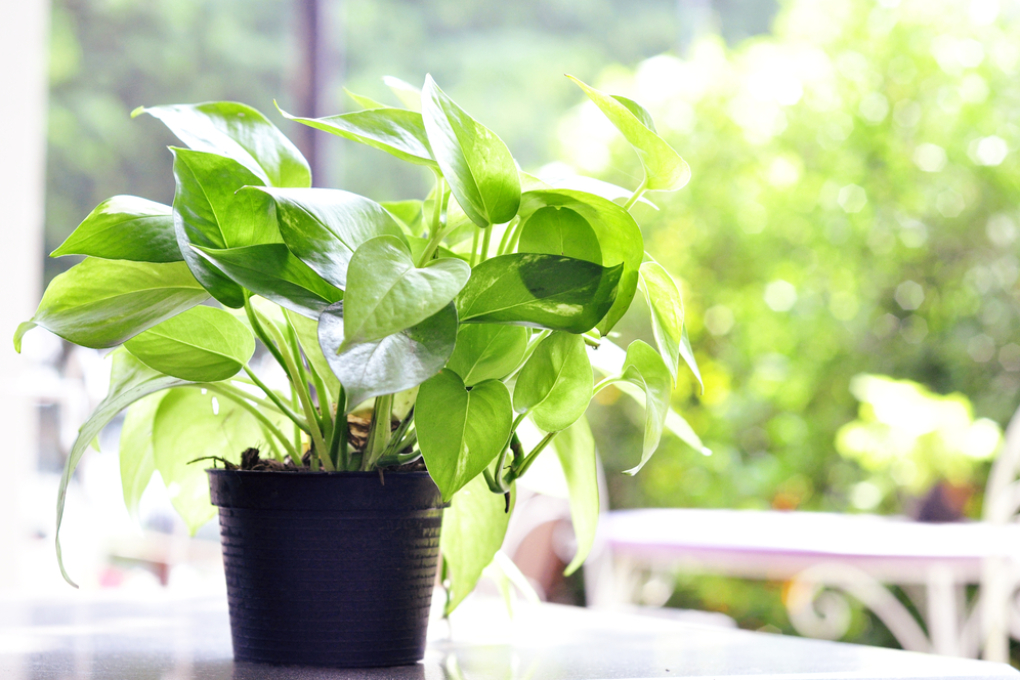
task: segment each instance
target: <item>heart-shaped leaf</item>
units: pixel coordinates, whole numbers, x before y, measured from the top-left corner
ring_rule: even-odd
[[[237,374],[254,353],[255,344],[252,332],[240,321],[224,310],[205,306],[197,306],[165,321],[127,341],[124,347],[143,363],[162,373],[193,382],[213,382],[227,379]]]
[[[285,244],[280,243],[225,249],[191,247],[228,275],[230,279],[247,289],[282,306],[314,319],[329,305],[343,298],[343,292],[325,281],[309,267],[291,253]]]
[[[446,501],[490,464],[508,444],[513,417],[509,392],[502,382],[496,380],[484,381],[467,390],[459,375],[448,369],[444,369],[421,385],[415,407],[415,424],[424,462]]]
[[[617,129],[621,132],[637,153],[645,170],[645,188],[653,190],[676,191],[685,186],[689,180],[691,175],[688,164],[654,130],[650,115],[635,102],[623,97],[607,95],[589,86],[572,76],[568,76],[582,89]]]
[[[642,263],[640,270],[640,284],[651,313],[653,333],[663,359],[669,369],[675,385],[680,358],[680,349],[682,342],[684,311],[682,300],[675,282],[666,270],[653,260]]]
[[[456,346],[447,366],[460,375],[467,387],[488,379],[502,379],[515,369],[524,357],[529,335],[528,330],[520,326],[497,324],[464,324],[457,331]]]
[[[151,395],[132,404],[127,410],[121,430],[118,453],[124,502],[131,516],[137,519],[138,504],[155,471],[155,466],[152,441],[152,426],[156,410],[165,392]]]
[[[258,183],[281,187],[307,187],[311,185],[311,176],[308,164],[296,147],[259,111],[246,105],[233,102],[210,102],[192,105],[180,105],[139,108],[132,113],[132,117],[146,113],[160,120],[185,144],[192,149],[221,155],[235,160],[261,179]]]
[[[217,154],[180,149],[171,149],[174,154],[174,173],[176,184],[173,213],[176,236],[182,254],[195,276],[217,300],[227,306],[237,308],[243,306],[243,293],[240,287],[215,266],[192,250],[191,246],[220,249],[233,248],[264,243],[281,243],[282,239],[270,212],[272,200],[267,195],[251,192],[239,197],[236,191],[245,186],[262,184],[262,180],[232,159]]]
[[[404,240],[403,231],[388,211],[376,202],[356,194],[336,189],[280,189],[253,187],[240,192],[245,193],[252,191],[267,193],[275,202],[279,229],[284,241],[293,253],[327,281],[340,288],[346,287],[348,264],[355,250],[364,242],[374,237],[389,234]]]
[[[507,222],[516,215],[520,202],[521,192],[517,168],[507,147],[498,136],[477,122],[458,106],[441,90],[429,75],[422,92],[422,116],[434,156],[457,202],[472,221],[480,227]]]
[[[317,119],[293,116],[281,110],[281,114],[290,120],[361,143],[386,152],[400,159],[414,164],[437,168],[420,113],[398,108],[378,108]]]
[[[69,483],[82,457],[90,444],[107,424],[126,407],[151,394],[176,386],[187,385],[187,381],[160,374],[146,366],[126,351],[120,350],[113,353],[113,362],[110,385],[107,395],[82,426],[68,456],[60,482],[58,492],[55,540],[58,563],[62,575],[69,584],[77,587],[67,573],[62,560],[62,550],[60,542],[60,532]]]
[[[582,565],[593,546],[598,522],[600,508],[595,441],[586,418],[582,416],[568,428],[560,432],[552,442],[566,479],[570,498],[571,518],[576,541],[576,553],[564,573],[569,576]]]
[[[445,614],[450,614],[466,596],[472,592],[483,571],[492,561],[503,542],[516,499],[515,485],[511,485],[511,501],[508,509],[503,495],[495,494],[490,491],[483,477],[479,475],[454,495],[448,508],[444,511],[440,539],[440,551],[444,564],[444,573],[448,581],[449,595],[446,603]]]
[[[548,206],[539,209],[529,216],[523,225],[517,252],[532,252],[566,256],[599,264],[603,264],[601,249],[596,234],[586,219],[572,209]]]
[[[607,268],[584,260],[537,253],[519,253],[491,258],[472,269],[470,279],[457,299],[458,311],[462,322],[505,323],[579,333],[591,330],[614,305],[623,265]]]
[[[646,418],[641,460],[637,466],[624,472],[635,475],[646,463],[658,446],[669,409],[672,386],[672,377],[661,356],[648,343],[638,340],[631,343],[628,347],[622,375],[623,379],[644,390]]]
[[[598,323],[597,328],[603,336],[607,335],[628,309],[636,292],[639,276],[639,270],[643,257],[643,241],[639,227],[632,216],[620,206],[608,200],[592,194],[580,191],[559,189],[524,193],[520,212],[522,219],[529,218],[546,207],[568,208],[583,217],[594,232],[598,240],[602,257],[600,264],[609,267],[619,264],[623,265],[618,291],[613,305]]]
[[[464,286],[471,274],[470,266],[460,259],[446,258],[431,261],[421,268],[415,267],[408,247],[404,241],[394,236],[384,235],[368,240],[359,247],[350,260],[348,272],[348,285],[345,292],[345,333],[344,348],[351,345],[380,339],[415,325],[434,315],[451,302]]]
[[[20,336],[31,327],[25,324],[38,325],[78,345],[95,348],[112,347],[208,299],[208,292],[196,281],[184,262],[151,263],[89,258],[51,280],[32,320],[19,327],[15,345],[20,344]]]
[[[519,374],[514,388],[513,403],[515,412],[529,414],[538,427],[548,432],[557,432],[567,428],[583,415],[593,395],[594,377],[583,339],[576,334],[557,332],[541,341]]]
[[[337,353],[344,340],[344,302],[339,302],[325,309],[319,319],[318,334],[320,346],[328,364],[345,389],[347,396],[347,412],[353,411],[359,404],[372,397],[399,392],[416,386],[435,375],[446,363],[454,349],[457,332],[457,317],[455,307],[449,304],[431,317],[413,326],[375,341],[355,344]]]
[[[67,255],[87,255],[101,258],[150,262],[171,262],[183,260],[175,235],[171,207],[134,196],[115,196],[100,203],[51,256],[56,257]]]

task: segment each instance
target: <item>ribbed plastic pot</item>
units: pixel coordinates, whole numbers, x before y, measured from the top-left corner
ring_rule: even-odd
[[[219,507],[221,535],[235,661],[351,668],[413,664],[423,657],[432,591],[437,568],[442,509],[441,494],[426,472],[379,473],[307,473],[248,471],[208,469],[213,504]]]

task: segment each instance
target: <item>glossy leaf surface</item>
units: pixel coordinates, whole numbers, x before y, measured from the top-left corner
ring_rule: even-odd
[[[387,235],[374,238],[361,245],[351,259],[348,274],[349,282],[345,292],[345,346],[377,340],[415,325],[434,315],[451,302],[464,286],[471,274],[470,266],[460,259],[446,258],[431,261],[421,268],[415,267],[408,247],[402,239]]]
[[[588,261],[598,264],[604,264],[598,238],[586,219],[570,208],[561,208],[549,206],[538,209],[526,219],[521,232],[517,252],[531,252],[565,256]]]
[[[65,570],[60,542],[60,531],[65,505],[68,485],[82,457],[90,444],[107,424],[126,407],[149,395],[172,387],[186,385],[186,381],[163,375],[149,368],[124,350],[114,352],[110,386],[107,395],[82,426],[67,458],[58,491],[55,541],[58,563],[62,575],[67,582],[77,587]]]
[[[520,326],[497,324],[464,324],[457,331],[456,346],[448,363],[448,367],[462,377],[465,385],[470,386],[485,380],[505,378],[524,358],[529,336],[528,330]]]
[[[495,380],[478,383],[468,390],[459,376],[451,370],[445,369],[421,385],[416,403],[415,423],[423,458],[430,474],[442,493],[444,500],[448,500],[493,461],[508,443],[513,416],[509,392],[503,383]]]
[[[322,352],[332,371],[347,391],[347,411],[353,410],[362,402],[376,396],[396,393],[416,386],[435,375],[447,361],[453,351],[457,332],[457,317],[455,307],[449,304],[431,317],[413,326],[375,341],[352,344],[341,352],[337,352],[344,339],[344,303],[340,302],[325,309],[319,319],[318,336]]]
[[[138,504],[151,479],[155,469],[152,440],[152,425],[156,410],[165,392],[160,392],[149,396],[134,403],[127,410],[121,431],[118,454],[123,496],[126,508],[131,516],[137,519]]]
[[[440,541],[440,551],[443,557],[446,577],[449,581],[450,592],[445,611],[446,615],[452,612],[466,596],[472,592],[484,569],[493,559],[503,542],[516,498],[515,488],[511,486],[511,503],[508,513],[504,496],[492,493],[480,474],[453,496],[450,507],[444,510]]]
[[[542,340],[520,372],[514,388],[513,403],[515,412],[528,414],[539,428],[548,432],[557,432],[567,428],[583,415],[589,404],[593,393],[594,377],[583,339],[576,334],[557,332]]]
[[[571,518],[577,545],[575,554],[565,571],[566,576],[574,573],[585,561],[594,543],[600,508],[595,441],[586,418],[582,416],[568,428],[560,432],[552,442],[566,479],[570,497]]]
[[[125,349],[148,366],[162,373],[193,382],[214,382],[227,379],[237,374],[253,355],[256,344],[251,331],[231,314],[221,309],[205,306],[196,306],[145,331],[125,343]]]
[[[294,254],[332,285],[342,288],[347,286],[347,269],[354,252],[362,243],[376,236],[388,234],[404,239],[403,231],[388,211],[376,202],[353,193],[334,189],[291,189],[251,188],[240,193],[263,192],[269,195],[275,203],[279,229],[285,243]]]
[[[456,300],[461,322],[505,323],[581,333],[593,328],[613,306],[623,266],[607,268],[587,261],[553,255],[530,253],[518,253],[491,258],[473,268],[470,280]]]
[[[656,133],[651,125],[651,118],[644,109],[631,100],[605,94],[568,75],[576,83],[623,135],[638,154],[646,174],[646,188],[650,190],[675,191],[685,186],[689,180],[691,173],[688,165],[672,147]]]
[[[521,191],[517,168],[507,147],[494,133],[474,120],[439,88],[431,77],[427,75],[422,94],[422,116],[434,156],[458,203],[471,220],[480,227],[507,222],[516,215],[520,202]]]
[[[625,472],[633,475],[643,467],[658,446],[669,409],[672,386],[672,377],[661,357],[651,346],[640,340],[636,340],[628,347],[622,375],[624,379],[642,389],[645,394],[645,405],[646,417],[641,459],[638,465]]]
[[[420,113],[398,108],[380,108],[315,119],[293,116],[281,110],[282,115],[291,120],[379,149],[407,162],[437,168]]]
[[[227,274],[231,279],[245,288],[282,306],[312,318],[317,318],[322,309],[343,298],[343,292],[322,279],[307,265],[292,254],[284,244],[265,244],[238,248],[222,249],[194,248],[203,256]]]
[[[644,256],[642,235],[639,227],[632,216],[620,206],[606,199],[585,192],[561,189],[529,192],[522,197],[521,216],[527,218],[545,207],[556,206],[572,210],[584,218],[597,236],[602,257],[600,264],[607,267],[623,264],[618,291],[614,304],[596,326],[602,335],[607,335],[628,309],[637,290],[640,266]]]
[[[171,207],[134,196],[115,196],[100,203],[51,256],[56,257],[67,255],[87,255],[101,258],[150,262],[172,262],[182,260],[174,229]]]
[[[221,155],[235,160],[261,179],[261,183],[281,187],[307,187],[311,185],[311,174],[307,162],[295,146],[260,112],[250,106],[233,102],[208,102],[203,104],[162,106],[138,109],[132,115],[146,113],[160,120],[185,144],[192,149]]]
[[[680,358],[684,316],[683,304],[678,287],[667,271],[653,260],[642,263],[640,270],[640,284],[651,313],[653,333],[664,362],[668,368],[675,384]]]
[[[148,263],[87,258],[82,262],[54,278],[46,289],[32,322],[78,345],[95,348],[113,347],[150,328],[208,299],[209,295],[194,278],[185,263]]]

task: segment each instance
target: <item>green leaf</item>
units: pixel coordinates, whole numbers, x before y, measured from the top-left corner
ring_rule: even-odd
[[[78,345],[95,348],[113,347],[169,318],[195,306],[210,296],[195,279],[184,262],[164,263],[147,263],[87,258],[82,262],[54,278],[47,288],[37,310],[30,323],[40,326]],[[22,323],[15,338],[15,347],[20,349],[20,337],[30,328]]]
[[[20,354],[22,345],[22,339],[26,333],[38,325],[32,320],[20,323],[17,328],[13,339],[15,351]]]
[[[60,482],[58,493],[55,542],[58,565],[65,580],[70,584],[77,587],[67,573],[63,563],[60,541],[60,532],[65,505],[68,485],[73,474],[89,445],[109,422],[126,407],[151,394],[169,388],[189,384],[185,381],[161,374],[146,366],[125,351],[115,351],[113,357],[110,386],[107,395],[82,426],[68,456]]]
[[[174,224],[178,245],[185,260],[200,283],[219,301],[227,306],[237,308],[243,306],[243,290],[215,266],[195,252],[190,246],[220,249],[240,247],[263,243],[280,243],[282,239],[270,211],[272,201],[268,195],[250,192],[238,197],[237,191],[244,186],[262,184],[261,180],[232,159],[209,153],[173,148],[176,189],[173,208]]]
[[[513,402],[515,412],[529,414],[538,427],[548,432],[557,432],[565,429],[583,415],[593,396],[594,374],[581,336],[569,333],[555,332],[540,342],[518,376],[514,389]]]
[[[364,242],[376,236],[388,234],[404,239],[403,231],[387,210],[377,203],[354,193],[333,189],[280,189],[252,187],[240,193],[263,192],[269,195],[275,203],[279,229],[284,241],[292,252],[329,283],[340,288],[346,287],[349,262],[355,250]]]
[[[171,207],[134,196],[115,196],[102,202],[89,215],[51,256],[56,257],[67,255],[87,255],[101,258],[150,262],[171,262],[183,260],[176,240]]]
[[[320,345],[318,332],[319,326],[319,321],[284,309],[283,312],[288,322],[293,326],[306,359],[323,380],[331,398],[336,399],[339,394],[341,384],[334,374]],[[335,303],[339,305],[343,303]]]
[[[408,247],[404,241],[393,236],[385,235],[368,240],[359,247],[351,259],[348,272],[348,285],[345,292],[345,333],[344,348],[354,344],[377,340],[415,325],[434,315],[451,302],[464,286],[471,274],[470,266],[462,260],[451,258],[432,260],[421,268],[415,267]]]
[[[170,501],[192,534],[216,515],[216,509],[210,502],[208,478],[205,469],[213,466],[207,461],[190,463],[199,457],[218,456],[238,464],[242,452],[249,447],[257,447],[266,440],[258,422],[252,415],[232,401],[199,389],[175,389],[166,394],[160,403],[153,421],[153,450],[155,466],[166,485]]]
[[[583,217],[595,233],[598,240],[602,256],[600,264],[609,268],[622,263],[623,268],[615,301],[613,305],[598,323],[597,328],[603,336],[607,335],[628,309],[637,290],[640,266],[644,256],[642,235],[639,227],[632,216],[620,206],[604,198],[581,191],[560,189],[528,192],[523,195],[520,213],[524,220],[546,207],[568,208]]]
[[[601,249],[596,235],[586,219],[572,209],[555,207],[542,207],[529,216],[523,225],[517,252],[532,252],[566,256],[599,264],[603,264]]]
[[[390,213],[402,226],[408,235],[419,236],[423,233],[425,224],[423,213],[423,202],[419,200],[406,200],[402,201],[382,202],[380,205]]]
[[[512,155],[499,137],[473,119],[442,92],[430,76],[426,76],[425,86],[422,92],[422,116],[434,156],[457,202],[472,221],[480,227],[507,222],[516,215],[521,199],[520,179]]]
[[[704,383],[693,352],[685,325],[682,329],[681,334],[681,340],[679,348],[680,355],[693,373],[704,391]]]
[[[344,87],[343,90],[352,100],[364,109],[368,110],[380,108],[385,108],[385,105],[369,97],[357,94]]]
[[[121,431],[119,449],[119,457],[122,488],[125,505],[132,517],[137,519],[138,504],[155,471],[152,428],[155,412],[166,392],[151,395],[136,402],[128,408]]]
[[[384,76],[383,81],[406,107],[411,110],[418,112],[422,111],[422,96],[421,89],[414,86],[394,76]]]
[[[125,342],[125,349],[148,366],[162,373],[193,382],[214,382],[234,377],[253,355],[255,348],[254,335],[244,324],[224,310],[205,306],[197,306],[165,321]]]
[[[281,114],[290,120],[361,143],[386,152],[407,162],[439,169],[431,150],[420,113],[396,108],[380,108],[315,119],[293,116],[281,110]]]
[[[455,348],[447,366],[463,378],[465,385],[470,386],[488,379],[502,379],[515,369],[524,357],[529,337],[528,330],[520,326],[496,324],[467,324],[461,326],[457,332]]]
[[[485,567],[490,564],[503,542],[516,498],[515,488],[511,485],[511,504],[508,512],[504,496],[492,493],[480,474],[460,490],[453,498],[450,505],[444,512],[440,537],[440,550],[444,563],[444,573],[449,582],[449,593],[444,614],[450,614],[466,596],[472,592]]]
[[[640,270],[640,285],[651,313],[653,333],[661,355],[671,374],[674,384],[679,366],[683,330],[684,308],[678,287],[667,271],[653,260],[642,263]]]
[[[260,112],[250,106],[233,102],[209,102],[193,105],[179,105],[139,108],[132,113],[132,118],[144,112],[160,120],[185,144],[192,149],[221,155],[235,160],[260,178],[262,183],[280,187],[307,187],[311,185],[311,176],[308,164],[297,148]]]
[[[290,252],[285,244],[264,244],[230,249],[216,249],[192,247],[243,287],[282,306],[314,319],[325,307],[343,298],[343,292],[325,281],[310,268]]]
[[[607,95],[589,86],[572,76],[568,76],[582,89],[617,129],[621,132],[637,153],[645,171],[645,187],[649,190],[675,191],[684,187],[690,179],[690,170],[688,165],[667,142],[657,135],[651,123],[651,118],[643,108],[631,100],[621,97]]]
[[[642,389],[645,394],[646,419],[641,459],[638,465],[624,472],[632,475],[637,473],[646,463],[658,446],[670,407],[670,400],[672,388],[672,377],[661,356],[650,345],[640,340],[631,343],[627,349],[622,378]]]
[[[491,258],[473,268],[469,281],[456,301],[461,322],[505,323],[579,333],[586,332],[595,326],[614,305],[623,265],[608,268],[589,262],[572,258],[536,253],[518,253]]]
[[[600,506],[595,442],[586,418],[582,416],[568,428],[560,432],[552,442],[563,470],[569,491],[572,522],[577,545],[577,551],[564,573],[569,576],[583,564],[593,546],[598,523]]]
[[[362,402],[375,396],[396,393],[417,386],[437,373],[446,363],[453,351],[457,332],[457,317],[454,305],[449,304],[434,315],[413,326],[375,341],[354,344],[337,353],[344,340],[344,303],[340,302],[325,309],[319,319],[318,334],[321,349],[331,369],[347,392],[347,412],[352,411]]]
[[[415,424],[424,461],[431,476],[447,501],[462,487],[482,472],[508,444],[513,417],[509,392],[504,384],[496,380],[483,381],[467,389],[459,376],[451,370],[444,369],[421,385],[415,407]]]
[[[562,189],[578,191],[593,194],[614,202],[620,200],[626,201],[632,195],[633,191],[609,182],[581,175],[570,174],[550,180],[550,185],[543,187],[537,186],[533,189]],[[659,211],[659,207],[645,196],[641,196],[637,201]]]

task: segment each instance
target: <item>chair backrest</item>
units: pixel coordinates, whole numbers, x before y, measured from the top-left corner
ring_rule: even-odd
[[[1008,523],[1014,521],[1020,508],[1020,482],[1017,478],[1020,471],[1020,408],[1014,414],[1006,430],[1002,447],[992,466],[986,488],[982,514],[985,521],[996,523]]]

